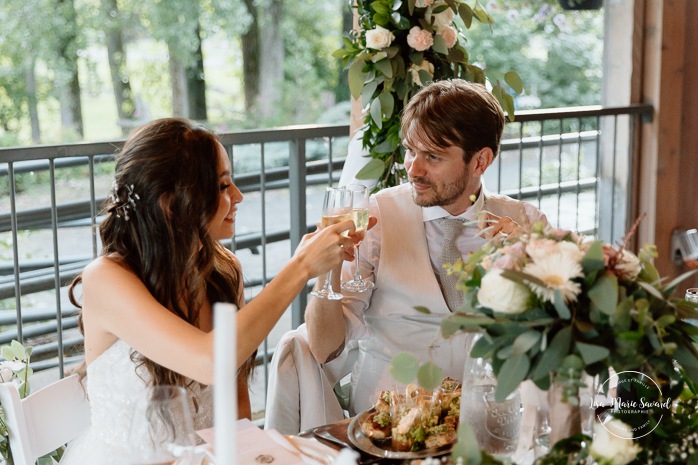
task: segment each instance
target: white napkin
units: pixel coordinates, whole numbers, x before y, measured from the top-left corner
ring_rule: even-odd
[[[316,440],[292,436],[284,436],[277,431],[272,429],[263,430],[270,438],[289,451],[298,457],[307,465],[330,465],[336,462],[337,455],[339,455],[337,451],[323,444]]]

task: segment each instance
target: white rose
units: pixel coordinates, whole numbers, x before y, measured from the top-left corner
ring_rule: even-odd
[[[594,432],[593,439],[590,450],[591,455],[601,463],[609,465],[625,465],[634,460],[641,449],[638,445],[633,442],[630,427],[618,419],[614,419],[602,424],[596,423],[594,426]]]
[[[425,71],[429,74],[430,78],[433,78],[434,72],[434,65],[426,60],[422,60],[421,65],[412,64],[409,69],[412,75],[413,82],[420,86],[426,85],[421,80],[419,75],[419,71]]]
[[[448,49],[452,48],[456,44],[458,40],[457,32],[454,27],[449,26],[445,27],[439,29],[437,33],[443,38],[446,45]]]
[[[433,44],[433,38],[431,33],[417,26],[411,28],[409,33],[407,37],[407,42],[409,46],[418,51],[424,51],[430,48]]]
[[[523,285],[503,277],[501,269],[492,269],[484,275],[481,281],[481,285],[477,295],[478,300],[480,304],[497,312],[508,314],[517,314],[525,311],[528,307],[530,296],[528,288]]]
[[[380,26],[376,26],[375,28],[366,32],[366,46],[373,49],[380,50],[390,46],[395,37],[391,31]]]

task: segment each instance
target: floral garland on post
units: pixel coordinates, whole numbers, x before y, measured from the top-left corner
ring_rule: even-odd
[[[400,118],[402,110],[411,97],[423,86],[435,80],[457,78],[484,84],[489,79],[493,93],[513,121],[514,103],[511,93],[520,94],[523,90],[519,74],[510,71],[503,75],[504,84],[498,79],[492,79],[480,65],[470,62],[466,48],[464,30],[470,28],[474,19],[489,26],[495,22],[478,0],[471,6],[463,0],[356,0],[359,28],[343,39],[344,47],[334,52],[335,57],[342,59],[348,70],[349,87],[353,98],[360,99],[367,110],[364,119],[362,144],[373,159],[356,175],[360,179],[378,179],[376,190],[401,183],[406,176],[403,166],[404,149],[401,145]]]

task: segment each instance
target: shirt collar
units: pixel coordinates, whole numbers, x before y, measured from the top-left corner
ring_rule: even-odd
[[[483,210],[483,207],[487,193],[484,185],[484,181],[481,181],[481,188],[478,196],[474,203],[463,213],[454,217],[440,206],[422,207],[423,222],[431,221],[442,218],[462,218],[467,221],[475,221],[479,212]]]

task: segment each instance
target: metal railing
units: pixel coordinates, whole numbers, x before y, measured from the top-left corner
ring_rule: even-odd
[[[55,367],[63,377],[65,365],[82,359],[81,337],[76,328],[76,310],[67,300],[66,287],[101,250],[96,231],[101,203],[109,191],[113,169],[113,156],[124,141],[10,148],[0,149],[0,344],[16,339],[35,346],[32,366],[36,371]],[[552,225],[595,235],[609,241],[619,239],[632,219],[628,218],[634,133],[641,121],[653,117],[650,104],[611,108],[587,107],[519,112],[506,129],[500,154],[483,178],[488,189],[534,203],[546,213]],[[288,259],[304,233],[313,228],[319,216],[323,187],[338,181],[349,141],[349,126],[304,126],[219,134],[231,158],[236,183],[246,197],[237,215],[235,238],[228,244],[241,260],[246,277],[246,298],[250,298],[274,276],[277,268]],[[266,366],[280,334],[301,324],[307,296],[303,292],[258,354],[266,389]]]

